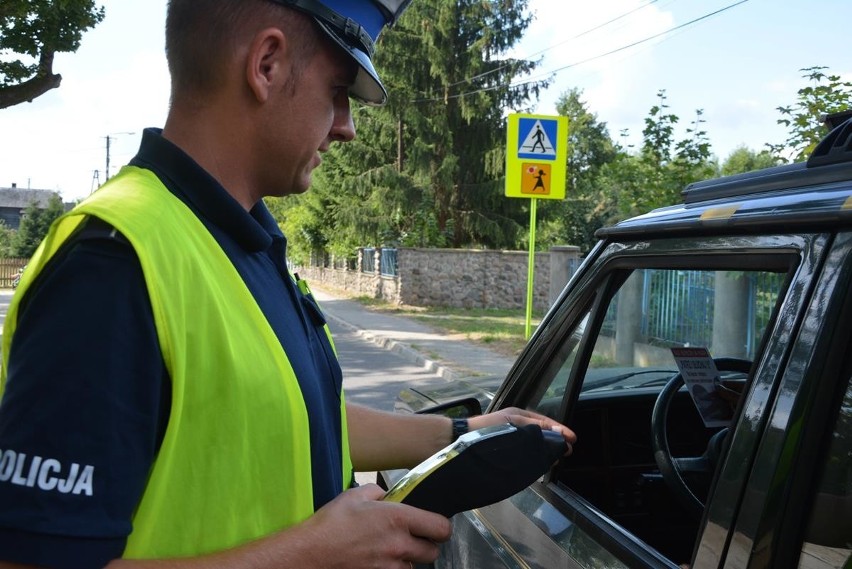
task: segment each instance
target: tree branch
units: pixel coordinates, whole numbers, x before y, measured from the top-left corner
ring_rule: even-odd
[[[34,99],[52,89],[59,87],[62,79],[61,74],[54,74],[52,70],[55,51],[51,50],[41,54],[36,74],[30,79],[22,83],[6,87],[0,87],[0,110],[23,102],[30,102]]]

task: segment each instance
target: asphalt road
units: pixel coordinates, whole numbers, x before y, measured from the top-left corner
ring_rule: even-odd
[[[382,348],[337,325],[331,320],[330,326],[343,372],[344,387],[347,401],[382,410],[392,411],[395,399],[398,393],[405,388],[413,385],[436,384],[445,384],[446,380],[442,377],[410,362],[398,354]],[[356,480],[360,485],[377,481],[375,472],[357,472]]]
[[[445,384],[446,380],[438,375],[410,362],[398,354],[382,348],[337,325],[332,321],[330,325],[343,372],[344,384],[348,401],[383,410],[392,411],[395,398],[400,391],[412,385],[437,384]]]

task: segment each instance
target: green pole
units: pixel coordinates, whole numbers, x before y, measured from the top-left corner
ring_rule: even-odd
[[[529,339],[531,335],[531,326],[533,303],[534,275],[536,222],[537,212],[537,198],[531,198],[530,219],[530,239],[529,244],[528,277],[526,310],[525,333],[525,339]]]

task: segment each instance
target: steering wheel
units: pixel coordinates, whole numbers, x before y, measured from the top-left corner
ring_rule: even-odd
[[[704,510],[704,503],[691,490],[682,476],[683,472],[701,473],[712,475],[724,449],[724,442],[729,430],[725,428],[712,436],[704,453],[696,457],[673,457],[669,447],[666,429],[669,408],[677,393],[684,384],[682,374],[678,373],[671,378],[659,394],[652,412],[651,424],[652,444],[655,462],[664,480],[679,501],[693,518],[700,520]],[[715,358],[714,362],[718,371],[728,371],[749,373],[753,362],[748,360],[735,358]]]

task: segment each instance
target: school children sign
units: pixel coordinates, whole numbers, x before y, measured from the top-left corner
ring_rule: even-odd
[[[510,114],[508,117],[506,175],[505,196],[510,197],[554,199],[564,199],[566,191],[566,177],[568,122],[567,117],[524,114]]]

